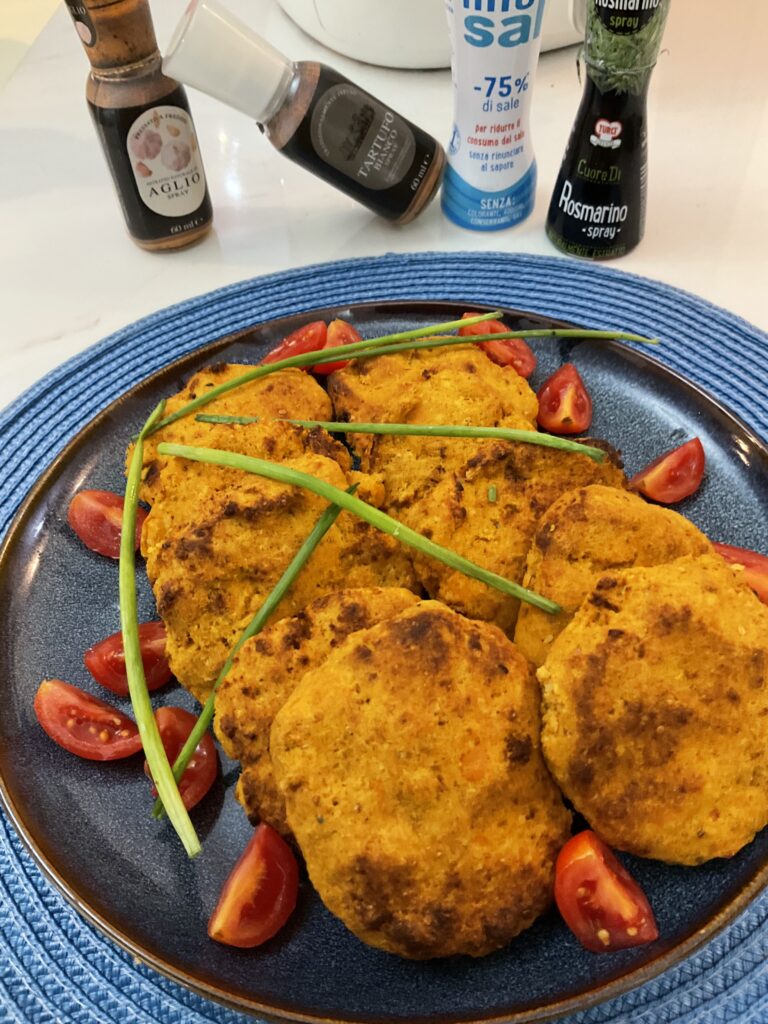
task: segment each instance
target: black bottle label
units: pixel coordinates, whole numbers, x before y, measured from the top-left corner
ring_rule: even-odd
[[[597,16],[610,32],[617,35],[627,35],[634,34],[642,30],[651,20],[660,4],[661,0],[594,0],[594,5]]]
[[[330,68],[322,67],[313,99],[299,127],[282,151],[285,155],[364,204],[378,214],[389,219],[398,219],[408,210],[436,156],[437,144],[433,138],[372,96]]]
[[[364,94],[352,83],[340,83],[326,90],[318,99],[312,112],[310,128],[314,148],[326,163],[374,190],[379,191],[399,184],[410,169],[416,148],[413,131],[401,117],[374,99]]]
[[[624,255],[638,244],[644,232],[646,185],[646,158],[645,95],[603,93],[589,80],[573,129],[551,201],[547,221],[547,233],[556,246],[568,254],[595,259],[609,259]]]
[[[90,48],[96,43],[96,30],[88,10],[84,3],[73,0],[64,0],[67,6],[74,22],[76,30],[84,46]]]
[[[210,220],[212,212],[201,158],[183,87],[179,86],[157,103],[116,109],[99,107],[89,103],[90,112],[101,139],[130,233],[140,241],[155,241],[195,230]]]

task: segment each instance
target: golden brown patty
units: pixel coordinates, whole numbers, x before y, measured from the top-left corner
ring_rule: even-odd
[[[564,793],[608,844],[635,854],[681,864],[698,864],[711,858],[732,856],[768,823],[768,610],[717,555],[682,559],[666,565],[609,573],[602,577],[553,646],[539,676],[543,689],[544,723],[542,741],[545,756]]]
[[[335,648],[352,633],[369,628],[418,602],[418,598],[410,591],[397,588],[372,587],[367,589],[341,590],[317,599],[297,614],[273,624],[245,644],[216,695],[216,732],[226,753],[242,763],[237,795],[252,822],[264,820],[283,833],[289,833],[285,802],[275,784],[269,752],[269,732],[273,719],[306,673],[322,664]]]
[[[263,424],[234,425],[197,422],[195,412],[178,420],[148,438],[144,448],[144,475],[141,498],[152,505],[162,496],[171,497],[177,493],[190,472],[206,473],[211,467],[184,470],[178,460],[157,454],[157,443],[166,442],[226,449],[265,458],[277,457],[293,435],[287,425],[274,425],[274,433],[266,433]],[[327,395],[314,378],[301,370],[287,369],[238,387],[199,409],[200,414],[256,416],[266,421],[285,418],[326,419],[331,415],[331,404]],[[221,363],[198,372],[181,391],[167,400],[164,413],[169,415],[196,398],[254,368],[248,365]],[[340,445],[334,447],[332,457],[345,460],[344,448]],[[327,434],[323,436],[329,445],[333,444]],[[321,434],[315,442],[321,444]],[[221,470],[224,475],[233,471]],[[279,433],[279,426],[287,428]]]
[[[521,602],[514,638],[523,653],[538,666],[544,662],[549,646],[567,624],[594,584],[597,576],[609,570],[664,564],[686,555],[700,555],[712,552],[711,543],[693,524],[674,511],[650,504],[631,492],[596,484],[567,492],[549,508],[538,522],[533,543],[528,553],[524,585],[558,603],[564,611],[553,616]]]
[[[436,602],[424,602],[344,641],[321,666],[306,673],[273,722],[270,749],[278,784],[286,800],[288,821],[300,845],[312,881],[324,902],[364,942],[409,958],[421,959],[462,953],[478,957],[504,945],[534,921],[551,899],[555,856],[568,834],[570,818],[546,769],[539,748],[539,694],[528,663],[496,627],[467,620]]]
[[[510,367],[502,367],[492,362],[485,353],[473,346],[413,351],[375,359],[356,361],[329,378],[329,389],[338,419],[361,422],[399,422],[417,424],[452,424],[536,429],[537,399],[527,382]],[[397,516],[397,510],[428,490],[432,485],[483,447],[476,441],[459,439],[349,435],[365,472],[381,474],[386,486],[386,507]]]
[[[290,831],[285,818],[285,803],[275,784],[269,750],[269,734],[274,716],[296,687],[304,673],[319,666],[347,636],[392,616],[419,601],[411,591],[397,588],[343,589],[317,599],[296,615],[276,622],[244,645],[217,693],[215,727],[225,752],[242,763],[236,795],[252,822],[264,820],[284,834]]]
[[[158,455],[157,444],[164,441],[235,451],[277,462],[314,474],[343,489],[355,481],[360,498],[378,505],[384,497],[380,481],[352,471],[348,450],[320,429],[308,431],[273,417],[326,418],[332,415],[329,398],[313,378],[300,370],[284,370],[240,387],[211,402],[202,411],[207,414],[258,416],[260,422],[242,425],[198,422],[194,415],[184,417],[147,439],[141,497],[153,506],[143,529],[142,547],[159,612],[167,627],[170,664],[179,681],[199,699],[204,700],[230,649],[279,578],[327,505],[310,493],[237,470]],[[351,516],[343,515],[327,535],[276,614],[289,616],[319,595],[346,586],[416,586],[409,554],[396,542]],[[168,400],[165,411],[169,414],[209,390],[248,371],[250,366],[221,364],[198,373],[181,392]]]
[[[151,512],[142,531],[142,552],[147,558],[171,536],[199,518],[201,508],[208,501],[252,486],[256,478],[240,470],[172,457],[157,457],[148,462],[142,494],[151,504]],[[202,438],[196,428],[207,425],[190,423],[190,436],[184,437],[180,424],[172,424],[170,428],[179,427],[177,443],[195,445],[232,451],[278,463],[289,464],[308,455],[321,456],[336,463],[348,474],[351,463],[348,451],[320,428],[308,431],[288,423],[268,420],[254,424],[211,424],[215,435]]]
[[[242,483],[195,501],[194,493],[188,494],[190,518],[176,523],[163,539],[147,552],[147,570],[168,635],[167,650],[174,675],[200,700],[204,700],[231,647],[267,597],[328,504],[309,491],[243,473]],[[343,512],[313,553],[275,615],[279,618],[294,614],[315,598],[343,587],[392,586],[416,586],[409,557],[398,542],[351,515]],[[282,462],[344,489],[350,480],[338,463],[323,456],[311,453]]]
[[[482,450],[459,469],[449,474],[425,497],[400,512],[404,522],[482,566],[514,581],[522,581],[526,556],[540,517],[561,494],[581,485],[600,483],[619,488],[625,485],[624,473],[609,459],[600,464],[585,456],[532,445],[497,441]],[[429,594],[470,617],[492,621],[508,632],[514,627],[519,602],[436,561],[418,556],[414,560],[415,570]]]

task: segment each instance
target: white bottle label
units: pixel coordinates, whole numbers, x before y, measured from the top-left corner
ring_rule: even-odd
[[[447,215],[461,226],[479,230],[495,230],[516,224],[530,214],[535,198],[536,172],[529,125],[531,90],[538,60],[545,0],[445,0],[451,36],[454,95],[454,124],[448,151],[448,165],[443,182],[442,205]]]
[[[197,210],[204,199],[206,186],[204,173],[193,125],[189,114],[182,108],[165,105],[147,109],[132,124],[127,134],[126,144],[139,194],[145,205],[156,214],[169,217],[185,216]]]

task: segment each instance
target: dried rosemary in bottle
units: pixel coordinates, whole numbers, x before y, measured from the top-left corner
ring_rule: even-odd
[[[587,0],[586,33],[583,53],[587,76],[584,92],[550,204],[546,231],[552,243],[564,253],[590,259],[605,260],[627,255],[640,241],[644,232],[646,203],[647,167],[646,101],[650,78],[658,54],[671,0]]]

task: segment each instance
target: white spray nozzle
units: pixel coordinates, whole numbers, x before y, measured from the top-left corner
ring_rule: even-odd
[[[163,70],[168,76],[199,89],[258,120],[269,120],[293,75],[292,63],[216,0],[192,0],[173,35],[163,61]]]

